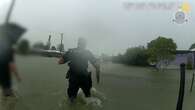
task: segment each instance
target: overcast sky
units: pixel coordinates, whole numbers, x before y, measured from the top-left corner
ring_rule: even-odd
[[[88,41],[88,49],[89,49],[96,54],[100,55],[101,53],[105,53],[110,55],[124,52],[126,48],[131,47],[142,45],[146,46],[148,42],[155,38],[159,36],[163,36],[173,38],[177,44],[179,49],[188,49],[191,44],[195,42],[195,0],[167,0],[167,4],[171,1],[175,2],[180,1],[189,1],[191,5],[191,11],[187,15],[188,22],[181,25],[179,25],[173,22],[174,15],[179,9],[163,10],[136,10],[134,9],[128,10],[123,7],[124,2],[134,2],[138,0],[16,0],[16,6],[12,16],[11,21],[17,22],[26,27],[29,31],[23,37],[29,39],[32,43],[38,41],[42,41],[46,42],[50,33],[52,36],[52,44],[55,45],[60,43],[60,33],[64,33],[64,41],[65,49],[72,48],[76,46],[76,42],[78,37],[85,37]],[[0,0],[0,20],[1,24],[4,21],[6,12],[9,5],[9,0]],[[166,0],[154,0],[152,1],[159,2]],[[147,3],[151,0],[141,0]]]

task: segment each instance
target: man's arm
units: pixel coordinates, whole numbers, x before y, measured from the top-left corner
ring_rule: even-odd
[[[97,60],[91,52],[89,52],[89,60],[91,64],[95,67],[96,71],[96,75],[97,83],[101,82],[100,81],[100,61],[99,63],[98,58]]]
[[[63,55],[62,55],[58,61],[58,64],[63,64],[67,63],[70,59],[72,51],[72,49],[70,49]]]
[[[9,56],[9,66],[10,74],[13,74],[20,83],[21,79],[21,78],[18,72],[17,67],[15,63],[14,53],[15,55],[14,50],[11,50]]]
[[[20,83],[21,79],[21,78],[19,74],[18,75],[18,71],[15,63],[14,62],[10,62],[12,63],[9,63],[10,73],[12,73]]]
[[[60,57],[58,63],[59,64],[64,64],[65,62],[64,63],[64,58],[62,57]]]

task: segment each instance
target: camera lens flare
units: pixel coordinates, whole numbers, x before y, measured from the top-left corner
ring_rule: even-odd
[[[191,7],[189,3],[188,2],[184,2],[181,6],[181,10],[186,13],[189,13],[191,9]]]

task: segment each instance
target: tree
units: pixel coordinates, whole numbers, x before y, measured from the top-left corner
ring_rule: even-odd
[[[123,54],[119,54],[116,56],[112,56],[112,62],[116,63],[120,63],[125,64],[125,59]]]
[[[34,49],[44,49],[45,47],[43,42],[36,42],[33,46]]]
[[[55,46],[53,46],[52,45],[51,50],[57,50]]]
[[[125,61],[124,59],[125,63],[126,63],[130,65],[143,66],[147,66],[148,64],[148,58],[147,51],[143,46],[139,46],[139,47],[128,48],[125,54],[124,55]]]
[[[148,60],[147,49],[145,47],[141,46],[137,47],[128,48],[124,54],[118,54],[117,56],[113,56],[112,61],[117,63],[121,63],[129,65],[142,66],[147,66],[148,64]]]
[[[190,49],[195,49],[195,43],[191,45],[189,49],[192,50]]]
[[[28,40],[24,39],[22,39],[18,44],[18,48],[17,48],[19,53],[23,54],[27,54],[29,52],[30,48],[30,44]]]
[[[50,44],[48,42],[44,47],[45,50],[50,50]]]
[[[171,60],[173,60],[175,57],[176,50],[177,46],[175,42],[171,39],[163,37],[159,36],[161,37],[157,37],[159,38],[152,40],[149,44],[148,42],[147,48],[148,46],[149,62],[155,64],[156,64],[157,68],[159,69],[163,69],[163,66],[167,66]]]

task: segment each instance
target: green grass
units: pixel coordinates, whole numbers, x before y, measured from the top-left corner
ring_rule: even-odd
[[[102,75],[101,84],[97,85],[94,78],[94,85],[97,90],[105,94],[107,100],[103,104],[103,110],[176,110],[176,105],[178,93],[179,85],[179,70],[166,70],[163,74],[162,72],[158,72],[150,68],[131,67],[123,65],[118,64],[104,63],[102,66]],[[17,105],[17,110],[60,110],[59,105],[66,96],[67,80],[65,80],[65,75],[68,68],[66,65],[61,65],[61,66],[57,64],[57,59],[53,58],[33,57],[25,57],[17,56],[17,63],[19,71],[23,79],[22,83],[18,84],[17,85],[19,89],[19,93],[21,97]],[[193,71],[187,71],[186,76],[186,84],[184,104],[184,110],[195,110],[195,93],[190,93],[189,90]],[[85,110],[86,108],[82,105],[77,105],[72,109],[80,110]],[[71,109],[68,105],[64,104],[64,110]]]

